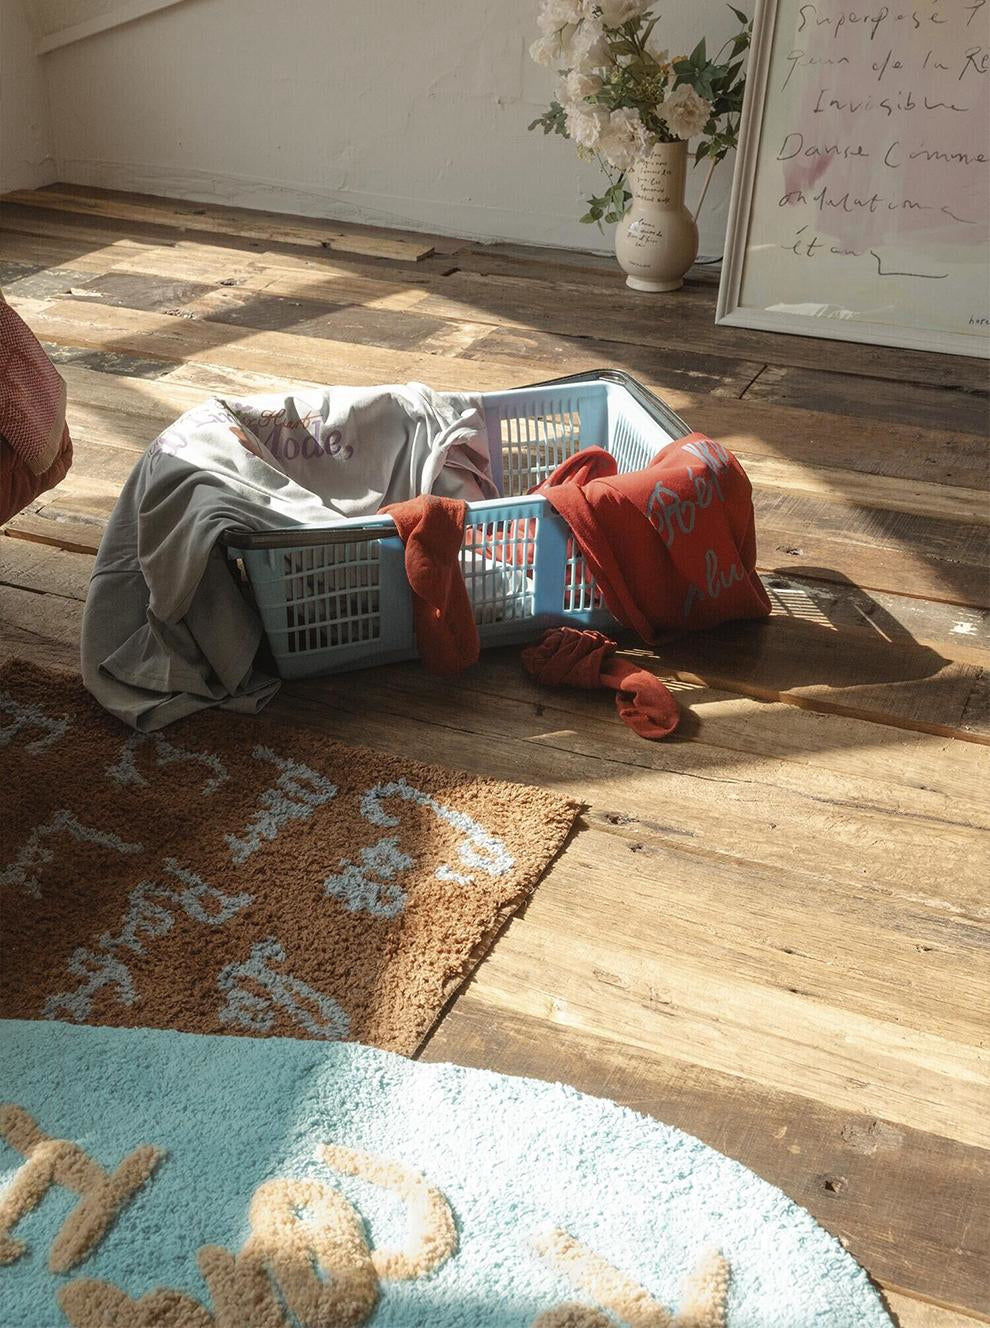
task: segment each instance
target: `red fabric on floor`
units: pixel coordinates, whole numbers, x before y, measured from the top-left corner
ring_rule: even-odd
[[[675,731],[679,720],[679,711],[673,696],[658,678],[628,661],[613,659],[618,643],[598,632],[564,627],[547,630],[540,643],[522,650],[524,668],[538,681],[548,685],[568,685],[589,688],[607,687],[616,691],[615,706],[623,722],[641,737],[656,741]]]
[[[392,517],[405,547],[405,567],[412,593],[417,646],[424,664],[431,672],[445,674],[458,672],[476,662],[480,652],[480,643],[473,610],[460,568],[458,557],[462,542],[467,505],[463,501],[426,495],[384,508],[383,512]]]

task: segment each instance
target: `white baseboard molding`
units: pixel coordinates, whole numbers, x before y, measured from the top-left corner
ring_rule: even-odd
[[[141,18],[161,9],[183,2],[183,0],[119,0],[112,9],[53,32],[40,35],[35,46],[35,53],[40,55]],[[79,7],[84,11],[85,3]]]
[[[234,175],[129,162],[60,158],[58,178],[68,183],[158,195],[165,197],[446,235],[481,242],[507,242],[569,249],[599,254],[613,254],[610,234],[602,235],[593,227],[579,226],[571,214],[558,217],[433,198],[397,197],[350,189],[322,191],[306,184],[263,181]]]

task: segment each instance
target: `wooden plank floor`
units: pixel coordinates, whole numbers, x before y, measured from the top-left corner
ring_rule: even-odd
[[[618,723],[606,697],[541,690],[523,676],[515,651],[493,652],[460,679],[440,685],[411,664],[287,686],[258,724],[296,721],[330,734],[478,772],[558,787],[586,805],[579,833],[435,1030],[423,1056],[570,1082],[676,1124],[747,1164],[810,1209],[881,1283],[903,1328],[960,1328],[990,1319],[987,810],[990,721],[986,366],[970,360],[714,327],[715,273],[698,268],[680,294],[653,300],[630,293],[608,260],[256,214],[60,185],[0,206],[0,285],[56,357],[68,382],[76,461],[69,477],[0,535],[0,652],[75,668],[82,603],[99,533],[134,459],[167,421],[207,395],[309,382],[373,383],[417,378],[439,388],[493,390],[605,364],[629,370],[664,396],[692,424],[733,446],[754,478],[762,571],[775,605],[773,619],[684,639],[645,659],[675,687],[687,713],[676,741],[646,745]]]

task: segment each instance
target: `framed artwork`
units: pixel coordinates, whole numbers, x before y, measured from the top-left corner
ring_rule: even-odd
[[[758,0],[716,320],[723,324],[973,356],[990,356],[990,0],[883,0],[855,5],[851,0]]]

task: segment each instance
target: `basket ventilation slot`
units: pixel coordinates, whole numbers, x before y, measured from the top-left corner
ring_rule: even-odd
[[[283,559],[286,597],[286,650],[295,654],[378,640],[381,634],[379,579],[379,546],[377,541],[296,549],[286,552]]]
[[[501,436],[503,463],[503,486],[505,496],[517,496],[526,493],[553,472],[556,467],[578,450],[580,443],[580,413],[578,409],[561,402],[552,404],[538,416],[502,416],[501,421]]]
[[[538,527],[541,522],[537,519],[518,519],[468,525],[460,557],[460,565],[477,624],[481,626],[530,619],[535,613],[534,588],[534,568]]]
[[[567,612],[583,612],[600,609],[604,606],[602,594],[595,584],[592,573],[585,559],[571,537],[567,543],[565,582],[563,601],[563,609]]]

